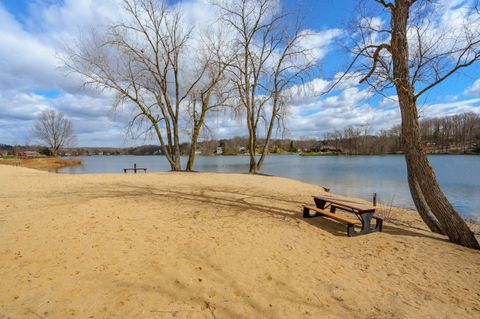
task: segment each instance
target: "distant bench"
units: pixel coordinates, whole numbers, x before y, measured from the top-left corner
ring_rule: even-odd
[[[123,168],[124,173],[127,173],[127,171],[134,171],[134,173],[138,173],[136,172],[139,171],[143,170],[145,174],[147,170],[147,168],[138,168],[136,163],[135,163],[133,168]]]
[[[313,197],[316,206],[304,205],[303,208],[303,218],[310,218],[318,216],[324,216],[341,222],[347,224],[347,232],[348,236],[354,236],[371,233],[372,232],[382,231],[383,221],[381,218],[374,216],[376,207],[366,204],[330,195],[321,195]],[[335,213],[337,209],[338,209],[352,213],[358,218],[361,223],[361,229],[358,233],[354,228],[357,221],[351,219],[346,217],[340,216]],[[371,219],[375,219],[376,223],[374,228],[371,227]],[[315,215],[311,216],[309,211],[314,211]],[[329,211],[325,210],[330,207]]]

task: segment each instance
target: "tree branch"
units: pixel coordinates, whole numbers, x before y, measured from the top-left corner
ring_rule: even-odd
[[[375,72],[380,55],[381,51],[384,49],[390,52],[390,45],[388,44],[382,44],[378,46],[377,46],[372,58],[373,58],[373,63],[372,67],[365,77],[360,80],[359,83],[363,83],[364,82]]]
[[[374,0],[378,3],[382,5],[386,8],[392,10],[394,9],[394,5],[392,3],[388,3],[383,0]]]
[[[461,59],[466,52],[465,50],[460,56],[457,60],[457,62],[455,66],[449,71],[432,83],[428,85],[415,95],[415,99],[417,99],[423,94],[429,90],[442,82],[448,78],[458,70],[467,67],[480,60],[480,52],[475,53],[474,57],[473,57],[468,61],[461,63],[460,62]]]

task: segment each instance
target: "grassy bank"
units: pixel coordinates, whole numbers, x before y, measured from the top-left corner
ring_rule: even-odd
[[[328,152],[306,152],[304,153],[299,153],[300,156],[335,156],[339,155],[338,153]]]
[[[69,166],[74,166],[81,165],[83,161],[76,159],[67,159],[56,157],[47,157],[45,158],[19,159],[17,158],[8,158],[0,159],[0,164],[6,165],[19,166],[23,167],[36,169],[41,170],[53,170]]]

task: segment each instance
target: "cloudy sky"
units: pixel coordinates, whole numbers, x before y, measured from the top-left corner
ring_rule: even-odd
[[[127,110],[112,112],[112,100],[111,95],[82,87],[80,79],[75,75],[66,73],[59,58],[63,53],[66,46],[92,27],[105,25],[120,13],[119,0],[0,0],[0,143],[13,144],[34,143],[29,133],[37,115],[44,109],[53,108],[66,114],[72,121],[77,132],[78,146],[105,146],[120,147],[143,144],[148,141],[141,139],[134,140],[126,134]],[[368,125],[376,130],[390,127],[399,123],[399,110],[394,96],[387,98],[376,95],[354,81],[350,81],[328,95],[297,95],[289,106],[286,136],[294,138],[313,137],[321,138],[324,132],[350,125]],[[345,29],[346,21],[354,16],[355,0],[304,0],[300,6],[301,14],[305,16],[305,27],[317,34],[311,40],[310,46],[317,50],[320,68],[309,81],[310,91],[321,92],[336,74],[344,70],[351,58],[341,48],[349,32]],[[429,117],[457,114],[468,111],[480,113],[480,65],[475,65],[468,70],[456,75],[431,92],[421,102],[422,116]],[[213,136],[218,139],[246,135],[244,125],[226,112],[214,116],[209,122]],[[175,1],[174,5],[179,5],[187,20],[198,27],[209,22],[212,18],[208,0]],[[440,23],[452,23],[462,18],[467,0],[445,0],[439,16]],[[291,0],[286,4],[294,8],[298,3]]]

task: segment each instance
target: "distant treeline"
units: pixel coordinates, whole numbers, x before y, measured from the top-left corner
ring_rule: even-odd
[[[397,125],[387,130],[381,130],[376,134],[371,134],[372,127],[366,126],[349,126],[339,130],[335,130],[324,134],[323,139],[319,140],[315,139],[291,140],[290,139],[274,140],[270,148],[271,153],[283,153],[287,152],[294,153],[298,152],[307,153],[305,152],[356,154],[393,154],[402,152],[401,141],[401,127]],[[428,153],[451,153],[480,154],[480,115],[470,112],[457,115],[426,119],[420,120],[420,127],[423,139],[426,144]],[[247,144],[247,138],[236,137],[232,139],[219,141],[218,145],[210,145],[207,149],[212,152],[212,146],[223,146],[225,154],[237,153]],[[204,150],[206,145],[202,144]]]
[[[420,128],[423,140],[426,144],[428,153],[480,153],[480,116],[474,113],[462,113],[464,114],[434,118],[424,119],[420,121]],[[354,154],[374,154],[397,153],[402,152],[401,143],[401,128],[399,125],[387,130],[381,130],[377,135],[370,135],[368,127],[348,127],[341,130],[335,130],[324,135],[323,143],[332,145],[337,148],[342,150],[343,153]]]
[[[67,148],[62,151],[62,155],[70,156],[101,156],[130,155],[162,155],[161,147],[158,145],[143,145],[143,146],[124,148],[97,147],[68,148]]]
[[[161,147],[157,145],[144,145],[144,146],[125,148],[99,147],[87,147],[69,148],[65,148],[60,151],[60,155],[65,156],[86,156],[105,155],[109,156],[118,155],[152,155],[161,154]],[[15,155],[20,152],[27,151],[36,151],[42,154],[47,155],[44,151],[49,149],[42,146],[34,145],[18,146],[20,145],[11,146],[13,145],[0,144],[0,155]]]
[[[390,154],[401,153],[401,127],[397,126],[387,130],[382,130],[375,134],[370,133],[372,128],[368,126],[350,126],[339,130],[335,130],[324,134],[323,139],[280,139],[272,140],[270,147],[270,153],[282,154],[289,153],[308,153],[361,154]],[[464,113],[459,115],[425,119],[420,121],[421,132],[429,153],[453,153],[480,154],[480,116],[474,113]],[[60,154],[66,156],[123,155],[163,155],[160,145],[145,145],[140,147],[122,148],[94,147],[68,148],[62,150]],[[198,153],[205,155],[237,155],[246,153],[246,147],[248,143],[248,137],[236,137],[228,139],[203,141],[198,144]],[[28,150],[38,151],[43,148],[39,146],[16,146],[0,144],[0,152],[11,154]],[[188,154],[190,144],[182,143],[180,149],[182,154]],[[259,139],[260,148],[264,141]]]
[[[12,150],[13,148],[13,146],[11,145],[5,144],[1,144],[0,142],[0,149],[5,150]]]

